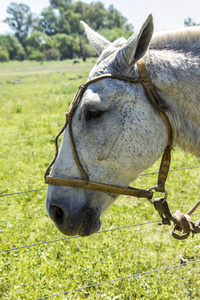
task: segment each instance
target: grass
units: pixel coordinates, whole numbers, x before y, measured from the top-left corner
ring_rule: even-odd
[[[172,226],[165,227],[154,224],[138,226],[94,235],[84,238],[77,238],[0,253],[0,299],[34,299],[94,284],[165,267],[180,264],[180,256],[189,261],[200,260],[200,236],[181,241],[174,240],[171,235]],[[78,86],[86,80],[88,74],[94,63],[90,60],[79,65],[73,65],[71,61],[42,63],[30,62],[15,62],[0,64],[0,105],[1,109],[0,120],[1,133],[0,170],[0,194],[16,192],[33,189],[45,188],[43,176],[46,168],[54,153],[53,139],[65,120],[64,114]],[[191,265],[127,279],[54,297],[52,299],[177,299],[200,299],[200,268],[198,263]],[[41,191],[4,197],[0,198],[1,209],[0,222],[0,250],[63,238],[50,220],[45,209],[45,197],[46,191]],[[102,230],[146,222],[160,219],[148,201],[122,196],[118,200],[102,218]],[[166,187],[169,193],[169,203],[172,213],[179,209],[185,213],[200,199],[199,169],[170,172]],[[200,165],[200,160],[175,148],[172,152],[172,164],[171,169]],[[146,188],[155,185],[157,175],[140,176],[133,186]],[[158,171],[160,162],[156,162],[147,172]]]

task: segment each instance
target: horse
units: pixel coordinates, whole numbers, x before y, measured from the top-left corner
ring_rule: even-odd
[[[157,161],[169,143],[169,131],[158,109],[149,101],[143,85],[139,80],[134,83],[129,80],[121,80],[121,78],[140,78],[138,63],[143,60],[152,83],[161,99],[166,103],[168,109],[164,113],[170,124],[172,134],[170,147],[177,147],[196,156],[200,157],[200,67],[200,29],[196,27],[190,27],[177,30],[167,30],[153,34],[154,28],[152,15],[150,14],[139,30],[127,40],[122,37],[111,43],[98,33],[94,31],[82,21],[88,39],[99,56],[97,61],[90,73],[83,91],[78,93],[78,101],[75,105],[71,122],[63,128],[64,134],[60,148],[54,160],[51,176],[62,179],[67,177],[76,180],[82,179],[85,173],[91,182],[101,183],[126,189],[141,173]],[[71,236],[79,235],[86,236],[98,232],[101,226],[101,216],[114,202],[117,198],[116,194],[93,189],[77,188],[60,184],[48,184],[46,200],[47,212],[57,227],[63,234]],[[73,141],[71,130],[73,130]]]

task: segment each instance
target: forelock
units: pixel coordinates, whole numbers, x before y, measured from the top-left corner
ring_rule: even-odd
[[[122,48],[125,44],[127,40],[125,38],[121,37],[119,38],[112,43],[105,49],[103,51],[97,61],[97,65],[99,63],[106,58],[112,54],[116,52]]]

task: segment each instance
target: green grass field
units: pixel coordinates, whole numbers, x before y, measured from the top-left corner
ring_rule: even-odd
[[[200,234],[183,241],[178,241],[172,238],[171,234],[172,226],[159,226],[158,222],[124,229],[96,234],[85,238],[81,237],[25,248],[0,253],[0,299],[34,299],[136,274],[180,264],[182,256],[187,262],[200,260]],[[79,85],[85,81],[89,72],[94,64],[91,59],[74,66],[71,61],[36,63],[38,62],[13,62],[0,64],[0,117],[1,139],[0,164],[0,194],[4,194],[29,190],[46,188],[44,181],[44,172],[54,153],[53,139],[65,120],[65,112]],[[55,296],[50,299],[172,299],[200,299],[200,263],[180,267],[139,276],[69,293],[65,295]],[[46,190],[36,192],[0,197],[1,212],[0,217],[0,250],[63,238],[47,215],[45,208],[45,202]],[[145,200],[122,196],[104,215],[102,219],[102,230],[120,227],[158,220],[158,216],[151,205]],[[170,172],[166,187],[169,193],[169,203],[172,213],[179,209],[185,213],[200,199],[199,168],[195,169]],[[171,169],[196,166],[200,165],[200,160],[175,148],[172,152],[172,164]],[[139,176],[133,186],[141,188],[148,188],[156,184],[157,175]],[[158,162],[145,172],[158,171]],[[199,219],[198,215],[192,219]]]

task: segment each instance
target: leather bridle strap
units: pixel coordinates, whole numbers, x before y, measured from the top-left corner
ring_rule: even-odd
[[[85,183],[84,180],[78,179],[64,178],[56,177],[46,176],[45,183],[50,184],[61,186],[67,186],[71,187],[97,191],[111,194],[120,195],[126,195],[133,196],[139,198],[143,198],[152,199],[153,194],[152,190],[147,190],[132,188],[133,187],[124,188],[112,185],[103,184],[95,182],[89,181],[87,182],[89,183]]]
[[[155,87],[152,82],[147,70],[144,60],[145,59],[142,59],[137,62],[137,64],[140,77],[143,79],[143,86],[146,93],[147,97],[150,102],[159,112],[167,128],[168,134],[168,142],[167,146],[164,151],[161,162],[159,172],[157,184],[155,188],[156,191],[161,192],[165,192],[165,184],[168,174],[171,160],[172,138],[172,129],[167,115],[166,112],[168,109],[168,107],[166,103],[159,95]]]
[[[137,62],[137,63],[139,74],[143,81],[142,83],[148,99],[153,106],[158,110],[167,128],[168,132],[168,145],[166,146],[171,146],[172,144],[172,130],[171,125],[167,116],[166,113],[168,110],[168,106],[164,100],[159,96],[155,87],[152,82],[147,70],[144,60],[145,59],[142,59]]]
[[[107,78],[122,80],[126,82],[133,83],[139,83],[143,85],[145,91],[148,98],[150,102],[159,112],[163,120],[167,127],[168,131],[168,144],[165,150],[160,168],[157,186],[154,189],[161,192],[165,192],[164,186],[167,176],[169,168],[170,160],[170,154],[172,139],[171,126],[167,117],[166,112],[168,108],[166,104],[159,96],[155,88],[152,83],[147,71],[144,60],[142,58],[137,64],[140,77],[136,77],[132,78],[118,75],[110,74],[106,74],[98,77],[87,82],[79,87],[79,89],[70,105],[68,110],[66,113],[66,121],[63,127],[57,135],[55,139],[56,152],[54,158],[48,167],[45,173],[45,183],[52,185],[65,186],[69,186],[71,187],[97,191],[119,195],[120,194],[134,196],[138,198],[144,198],[151,199],[153,195],[152,189],[146,190],[140,189],[136,189],[131,187],[125,188],[107,184],[94,182],[89,181],[88,177],[80,161],[75,145],[73,137],[72,126],[72,118],[75,111],[80,101],[83,94],[88,86],[100,80]],[[67,126],[68,125],[70,141],[71,146],[75,161],[80,171],[83,180],[79,179],[53,177],[49,175],[50,170],[56,159],[58,155],[58,137],[60,136]]]

